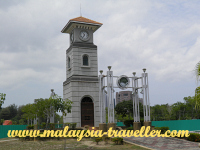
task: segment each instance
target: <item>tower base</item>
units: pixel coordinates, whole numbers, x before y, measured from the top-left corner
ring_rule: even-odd
[[[99,123],[99,130],[102,130],[102,132],[107,132],[107,124],[105,123]]]
[[[133,122],[134,131],[135,130],[140,130],[141,128],[141,122]]]

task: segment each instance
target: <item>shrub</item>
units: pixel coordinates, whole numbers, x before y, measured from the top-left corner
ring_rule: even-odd
[[[55,123],[49,123],[50,129],[50,130],[54,130],[55,128]]]
[[[102,141],[102,138],[101,137],[97,137],[96,139],[95,137],[95,141],[97,144],[98,146],[98,142]]]
[[[125,120],[124,123],[126,127],[130,127],[134,125],[133,124],[134,120]]]
[[[71,127],[71,123],[64,123],[64,126],[68,126],[70,128]]]
[[[71,123],[71,128],[74,130],[76,127],[77,123]]]
[[[129,127],[125,130],[133,130],[133,127]]]
[[[26,129],[34,129],[34,125],[30,125],[26,127],[28,128]]]
[[[41,128],[44,129],[45,129],[46,125],[46,123],[44,122],[41,123]]]
[[[164,134],[168,129],[169,131],[169,127],[154,127],[154,129],[159,130],[161,130],[161,134]]]
[[[113,138],[110,140],[116,143],[114,144],[123,144],[123,138],[117,137]]]
[[[196,133],[190,133],[189,137],[187,138],[189,141],[200,142],[200,134]]]

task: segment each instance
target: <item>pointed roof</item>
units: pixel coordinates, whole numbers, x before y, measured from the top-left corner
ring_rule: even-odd
[[[76,18],[70,19],[70,21],[86,22],[85,23],[99,24],[102,25],[102,23],[97,22],[87,18],[81,16]]]
[[[77,17],[69,20],[68,22],[62,30],[61,32],[64,33],[70,33],[73,29],[77,27],[80,28],[85,28],[89,29],[88,28],[93,30],[95,32],[98,28],[102,26],[103,24],[92,20],[81,16],[79,17]]]

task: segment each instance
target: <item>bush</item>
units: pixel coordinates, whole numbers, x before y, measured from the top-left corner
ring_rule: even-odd
[[[116,143],[114,144],[121,144],[119,145],[123,144],[123,138],[117,137],[113,138],[110,140]]]
[[[169,127],[154,127],[154,129],[159,130],[161,130],[161,134],[164,134],[168,129],[169,131]]]
[[[98,146],[98,142],[102,141],[102,138],[101,137],[97,137],[96,139],[95,137],[95,143],[96,141]]]
[[[70,129],[71,126],[71,123],[64,123],[65,128],[67,125]]]
[[[76,127],[77,123],[71,123],[71,128],[74,130]]]
[[[27,129],[34,129],[34,125],[29,125],[28,124]]]
[[[129,127],[125,130],[133,130],[133,127]]]
[[[133,124],[134,120],[130,119],[132,120],[125,120],[124,123],[126,127],[130,127],[134,125]]]
[[[49,123],[50,129],[50,130],[54,130],[55,128],[55,123]]]
[[[190,133],[189,137],[187,138],[189,141],[200,142],[200,134],[196,133]]]
[[[44,129],[46,128],[46,123],[44,122],[41,123],[41,128]]]

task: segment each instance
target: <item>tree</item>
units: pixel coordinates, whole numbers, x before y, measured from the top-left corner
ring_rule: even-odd
[[[38,117],[39,117],[39,116],[44,118],[45,117],[47,118],[46,122],[48,125],[49,121],[49,120],[52,114],[58,112],[62,112],[65,117],[66,115],[66,114],[71,112],[71,109],[72,101],[68,100],[69,99],[64,100],[59,96],[57,95],[53,95],[55,96],[51,96],[49,99],[45,99],[39,98],[41,99],[35,99],[35,104],[36,108],[35,110]]]
[[[197,82],[198,82],[200,75],[200,61],[196,64],[195,68],[195,72],[197,80]]]
[[[200,105],[200,86],[196,88],[195,93],[195,97],[196,103],[195,108],[198,109],[199,109]],[[197,84],[200,76],[200,61],[196,64],[195,68],[195,72],[197,81]]]
[[[34,119],[36,115],[36,110],[35,112],[36,108],[35,104],[29,104],[25,105],[22,109],[22,112],[24,112],[23,117],[24,118],[28,120],[28,124],[29,124],[29,120],[31,120],[31,124],[32,124],[32,120]]]
[[[196,88],[195,93],[196,106],[194,107],[197,109],[199,109],[200,105],[200,86]]]
[[[118,115],[122,115],[122,117],[125,117],[128,113],[130,119],[131,114],[133,114],[133,103],[130,99],[129,101],[123,101],[117,104],[115,108],[116,114]]]
[[[0,118],[6,120],[12,119],[10,117],[10,111],[8,107],[4,108],[1,110]]]
[[[5,100],[6,94],[2,93],[0,93],[0,110],[1,108],[1,107]]]

